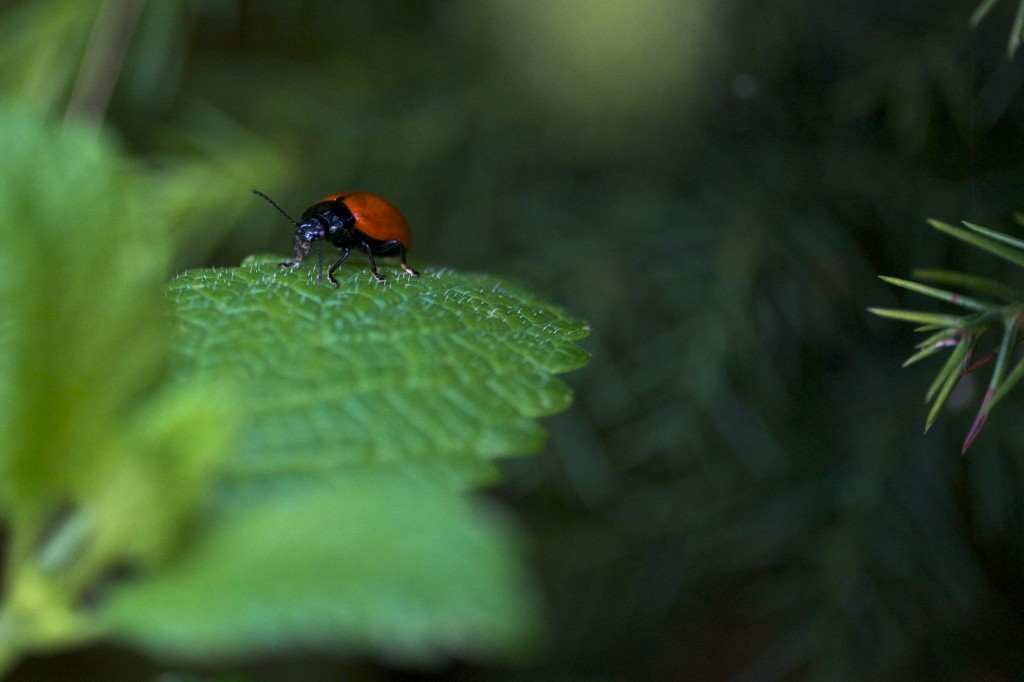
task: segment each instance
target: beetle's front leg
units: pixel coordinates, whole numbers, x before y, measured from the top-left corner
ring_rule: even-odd
[[[308,243],[303,243],[298,236],[295,239],[295,257],[293,261],[280,262],[279,267],[286,267],[292,269],[296,268],[301,262],[303,259],[305,251],[307,251],[309,247]]]

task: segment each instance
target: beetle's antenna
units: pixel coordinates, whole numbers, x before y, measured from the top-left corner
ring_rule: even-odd
[[[274,207],[295,226],[298,227],[298,223],[293,219],[272,199],[263,193],[255,189],[251,189],[252,193],[263,198]]]

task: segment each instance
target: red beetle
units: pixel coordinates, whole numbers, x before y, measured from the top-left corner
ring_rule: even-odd
[[[326,239],[343,253],[328,270],[328,280],[337,287],[339,285],[333,274],[344,263],[353,247],[366,251],[371,272],[379,282],[386,282],[386,276],[378,271],[374,259],[375,255],[384,256],[399,255],[401,268],[415,277],[420,274],[406,263],[406,250],[411,249],[411,235],[407,222],[395,206],[383,198],[364,192],[348,192],[331,195],[308,208],[297,223],[275,202],[266,195],[254,189],[253,193],[265,199],[287,218],[296,228],[294,237],[295,257],[293,261],[281,263],[281,267],[296,268],[315,242]]]

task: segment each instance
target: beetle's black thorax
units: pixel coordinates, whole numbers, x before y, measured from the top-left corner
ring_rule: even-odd
[[[324,227],[325,233],[324,238],[339,249],[362,248],[364,244],[375,254],[387,255],[398,251],[393,242],[384,242],[370,237],[357,228],[357,219],[343,201],[333,200],[316,203],[303,213],[300,223],[318,222]]]
[[[338,248],[350,248],[358,246],[362,240],[361,235],[356,228],[356,220],[353,214],[343,202],[337,201],[326,201],[315,204],[305,211],[300,222],[316,221],[321,223],[325,231],[325,238]]]

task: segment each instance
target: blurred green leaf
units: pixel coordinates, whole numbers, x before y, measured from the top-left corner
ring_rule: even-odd
[[[206,500],[210,486],[234,443],[237,416],[232,408],[235,394],[224,386],[210,384],[185,390],[163,391],[158,399],[138,413],[135,420],[126,424],[123,436],[115,442],[120,461],[117,467],[105,472],[102,480],[97,480],[83,504],[95,518],[91,552],[102,557],[114,556],[137,563],[150,564],[165,559],[169,551],[177,549],[178,529],[183,519],[196,515]]]
[[[393,474],[379,472],[338,479],[327,488],[265,499],[263,505],[237,508],[205,529],[187,555],[151,577],[114,589],[98,615],[114,635],[163,654],[208,660],[298,646],[347,651],[372,651],[395,662],[425,664],[453,654],[468,657],[518,654],[530,646],[538,606],[517,569],[508,527],[483,509],[444,488],[407,480]]]
[[[988,418],[992,398],[1002,386],[1008,363],[1014,352],[1019,331],[1018,322],[1020,315],[1018,311],[1005,318],[1003,336],[999,348],[995,355],[996,362],[980,407],[962,445],[961,453],[966,453],[981,431]],[[969,366],[966,371],[972,371]]]
[[[973,13],[970,20],[972,27],[976,27],[985,17],[991,10],[999,0],[982,0]]]
[[[934,228],[947,234],[995,255],[1013,264],[1024,267],[1024,252],[1017,246],[1018,242],[1004,235],[998,240],[990,237],[994,232],[990,230],[984,230],[984,237],[979,232],[979,227],[966,223],[971,230],[966,230],[929,218],[928,223]],[[1008,247],[1007,244],[1013,244],[1013,248]]]
[[[0,189],[0,230],[5,248],[0,251],[0,297],[7,327],[8,399],[0,413],[2,489],[7,500],[38,501],[69,495],[92,473],[103,456],[103,444],[120,425],[124,414],[153,384],[165,360],[169,341],[162,315],[166,307],[160,283],[169,265],[171,246],[165,227],[146,217],[144,196],[131,186],[128,171],[104,140],[86,132],[41,126],[24,113],[4,110],[0,138],[6,157]],[[75,201],[55,200],[54,187],[75,188]]]
[[[1008,58],[1012,59],[1020,45],[1024,31],[1024,0],[1018,2],[1018,7],[1012,25],[1008,42],[1007,50]]]
[[[926,280],[955,285],[1008,302],[1024,303],[1024,293],[989,278],[953,271],[929,269],[915,269],[913,273],[915,277]]]
[[[582,366],[590,357],[575,344],[589,332],[586,325],[522,289],[489,276],[426,267],[418,279],[393,271],[387,285],[379,285],[364,268],[350,262],[338,274],[340,288],[317,286],[315,267],[293,273],[279,270],[280,257],[251,258],[237,268],[197,270],[183,273],[170,284],[178,319],[177,379],[184,383],[228,376],[243,386],[237,405],[247,416],[240,456],[231,469],[237,478],[264,477],[278,482],[294,476],[318,477],[343,467],[373,466],[443,478],[459,487],[493,480],[495,457],[535,450],[541,445],[544,433],[535,418],[564,409],[571,399],[570,390],[552,375]]]
[[[94,636],[89,617],[80,611],[84,598],[114,566],[157,564],[178,543],[181,529],[196,517],[233,434],[230,403],[212,382],[183,392],[167,388],[170,342],[166,280],[173,244],[168,216],[152,209],[150,177],[127,164],[106,138],[74,126],[58,128],[24,109],[0,105],[0,141],[7,161],[0,170],[0,311],[0,365],[4,379],[0,395],[0,508],[9,540],[4,557],[5,592],[0,609],[0,670],[26,649],[52,649]],[[55,195],[54,187],[71,189]]]
[[[932,327],[954,327],[962,324],[964,318],[956,316],[932,313],[920,311],[910,311],[899,309],[869,308],[868,310],[874,314],[883,317],[903,321],[920,323]]]
[[[988,309],[988,305],[980,301],[966,297],[956,293],[889,276],[880,276],[880,279],[890,284],[913,291],[917,293],[977,311]]]
[[[1009,373],[1005,379],[985,405],[983,409],[987,412],[991,411],[997,403],[1001,401],[1010,391],[1012,391],[1024,376],[1024,358],[1021,358]]]
[[[168,394],[151,403],[149,398],[166,370],[170,343],[164,282],[172,250],[169,225],[149,206],[148,179],[131,171],[102,137],[72,128],[58,129],[42,125],[23,112],[4,110],[0,139],[8,159],[0,187],[0,235],[6,247],[0,252],[0,305],[4,312],[5,391],[0,394],[0,465],[3,471],[1,491],[6,507],[17,506],[20,514],[35,509],[45,517],[56,506],[95,496],[122,467],[140,465],[151,448],[193,453],[218,451],[226,430],[179,429],[198,414],[213,414],[201,397]],[[54,197],[54,186],[75,188],[74,202]],[[199,447],[202,442],[212,443],[210,450]]]
[[[949,357],[943,367],[936,376],[926,394],[926,402],[934,400],[926,418],[925,432],[931,427],[962,374],[964,362],[972,345],[972,340],[968,338],[961,340]]]
[[[1013,247],[1018,250],[1024,251],[1024,241],[1010,236],[1006,234],[966,221],[962,221],[965,226],[972,231],[996,241],[1006,244]]]
[[[38,114],[53,115],[65,104],[73,82],[80,69],[82,54],[86,47],[98,10],[102,3],[98,0],[42,0],[35,2],[5,3],[0,12],[0,81],[3,85],[2,91],[9,96],[16,96],[20,102],[29,106]]]
[[[1010,35],[1007,44],[1007,58],[1012,60],[1021,44],[1022,37],[1024,37],[1024,1],[1018,0],[1018,5],[1010,31]],[[970,23],[972,27],[976,27],[989,13],[993,7],[997,4],[998,0],[982,0],[970,17]]]
[[[940,343],[936,342],[926,346],[908,358],[901,366],[905,368],[921,360],[926,358],[952,344]]]
[[[938,331],[917,345],[918,351],[903,363],[904,368],[955,343],[956,348],[933,380],[926,394],[926,403],[934,400],[926,418],[925,432],[930,428],[962,375],[972,372],[995,356],[996,362],[980,408],[962,446],[964,453],[971,446],[985,424],[992,406],[1005,395],[1005,391],[1020,381],[1016,368],[1010,372],[1009,381],[1004,382],[1019,334],[1020,305],[1024,298],[1024,293],[987,278],[947,270],[918,270],[914,273],[923,278],[953,284],[993,296],[1002,302],[988,302],[964,297],[957,293],[897,278],[882,276],[883,281],[945,302],[974,310],[974,314],[956,317],[911,311],[870,308],[871,313],[897,320],[925,323],[916,331]],[[1024,266],[1024,241],[970,222],[964,222],[966,230],[934,220],[928,220],[933,228],[1017,265]],[[998,323],[1004,328],[999,350],[983,356],[972,365],[967,366],[968,357],[984,334]]]

